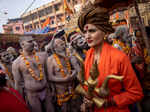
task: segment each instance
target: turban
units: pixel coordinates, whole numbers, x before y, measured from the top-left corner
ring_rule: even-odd
[[[98,7],[90,6],[86,9],[83,9],[83,11],[81,15],[79,16],[78,21],[78,25],[81,31],[83,32],[84,26],[87,24],[92,24],[94,25],[99,29],[106,33],[107,32],[111,33],[115,31],[114,30],[109,22],[109,17],[108,10],[106,8]]]

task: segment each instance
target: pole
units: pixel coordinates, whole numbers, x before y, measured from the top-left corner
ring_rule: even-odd
[[[74,1],[72,0],[71,1],[71,7],[73,8],[70,8],[74,11],[72,12],[75,13],[74,5]]]
[[[37,14],[39,23],[39,27],[42,28],[41,22],[39,14],[39,11],[37,7]]]
[[[30,16],[32,24],[32,29],[35,29],[33,20],[31,10],[30,12]]]
[[[150,46],[148,42],[149,42],[146,32],[146,30],[142,21],[142,18],[141,18],[138,6],[137,1],[135,0],[134,4],[135,8],[139,21],[140,27],[143,37],[145,44],[146,47],[148,51],[148,55],[150,56]]]
[[[53,4],[53,8],[55,20],[56,28],[56,32],[58,29],[58,25],[57,20],[57,16],[55,8],[55,5],[53,1],[52,0]]]
[[[150,47],[148,38],[146,32],[146,30],[142,21],[142,18],[141,18],[138,6],[137,1],[135,0],[134,4],[135,8],[139,21],[141,31],[143,36],[144,42],[148,52],[148,58],[150,55]],[[150,72],[150,64],[149,62],[147,69],[148,72]],[[143,48],[143,50],[144,50],[144,49]]]

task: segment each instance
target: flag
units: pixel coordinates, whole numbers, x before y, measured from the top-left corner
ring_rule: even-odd
[[[69,7],[66,0],[64,0],[64,9],[67,13],[72,14],[73,14],[73,12]]]
[[[49,23],[50,25],[50,17],[48,17],[42,25],[42,28],[46,27]]]
[[[116,12],[116,20],[120,19],[119,18],[119,12]]]

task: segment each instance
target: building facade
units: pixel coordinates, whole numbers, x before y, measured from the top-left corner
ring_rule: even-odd
[[[113,13],[110,17],[110,22],[114,23],[112,22],[115,21],[115,22],[119,20],[124,20],[122,19],[126,20],[126,21],[128,25],[131,29],[131,33],[132,32],[137,29],[139,29],[139,19],[136,13],[134,5],[132,7],[128,8],[127,7],[122,9],[123,10],[118,11],[117,9],[117,12]],[[142,2],[138,3],[138,6],[141,17],[143,22],[145,26],[150,26],[150,1],[148,2],[145,0],[145,2]],[[118,24],[116,23],[115,23],[116,25]]]
[[[9,19],[8,22],[4,25],[3,26],[4,33],[13,34],[24,34],[23,22],[21,18],[18,18],[14,19]]]
[[[44,22],[48,20],[49,23],[48,23],[52,31],[56,31],[54,30],[64,27],[66,18],[67,18],[67,15],[64,9],[64,0],[57,0],[53,1],[40,7],[26,13],[22,15],[21,16],[22,20],[23,18],[24,28],[26,32],[33,30],[38,29],[44,28],[43,27]],[[74,11],[74,6],[75,6],[82,3],[82,0],[66,0],[68,5],[71,9],[72,10]]]
[[[147,3],[142,3],[138,4],[141,17],[143,22],[145,26],[150,26],[150,2],[145,2]],[[130,23],[131,23],[133,28],[135,29],[139,27],[138,24],[139,26],[139,21],[134,7],[132,7],[132,9],[131,7],[129,11],[130,19]]]

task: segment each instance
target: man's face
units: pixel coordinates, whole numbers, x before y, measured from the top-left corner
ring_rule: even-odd
[[[55,39],[54,46],[56,47],[54,48],[57,54],[58,53],[59,54],[60,53],[64,55],[66,51],[66,46],[64,41],[60,39]]]
[[[31,52],[34,50],[34,42],[33,38],[29,37],[29,39],[27,36],[27,40],[26,38],[22,43],[22,49],[26,51]]]
[[[84,37],[82,35],[78,34],[75,34],[71,36],[71,42],[73,47],[79,49],[77,48],[83,49],[87,47],[88,46],[86,41]]]
[[[7,63],[11,63],[13,61],[14,57],[12,54],[6,51],[1,54],[1,58],[2,62]]]

